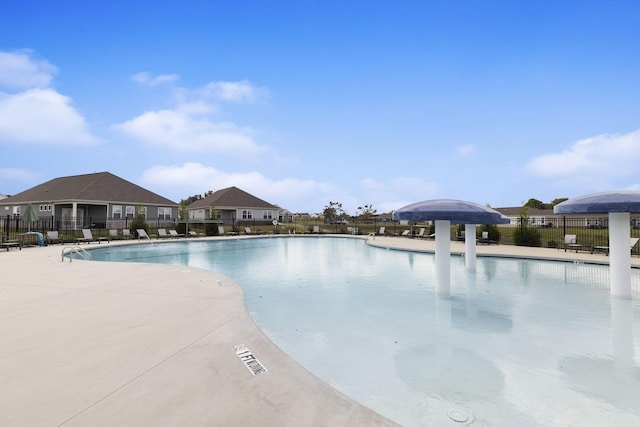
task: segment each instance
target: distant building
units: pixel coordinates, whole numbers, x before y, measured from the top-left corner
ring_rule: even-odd
[[[553,209],[542,209],[526,208],[526,213],[528,216],[528,225],[536,227],[562,227],[569,219],[573,226],[587,227],[592,228],[603,228],[608,226],[608,214],[593,214],[589,216],[585,216],[585,214],[555,214]],[[496,210],[510,219],[510,225],[515,226],[519,225],[523,214],[523,207],[508,207],[506,208],[496,208]]]
[[[275,220],[279,221],[281,209],[277,206],[261,199],[234,186],[219,190],[204,198],[195,201],[188,205],[186,209],[189,215],[189,220],[194,222],[210,220],[216,220],[223,224],[234,225],[240,223],[271,223]]]

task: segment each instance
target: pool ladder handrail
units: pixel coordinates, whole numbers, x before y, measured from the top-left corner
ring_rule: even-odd
[[[92,257],[90,253],[81,247],[79,246],[67,246],[62,249],[61,258],[61,262],[64,262],[65,255],[75,253],[79,254],[83,259],[92,259]],[[73,258],[69,257],[70,262],[72,262]]]
[[[373,237],[372,241],[373,240],[375,240],[376,233],[375,232],[371,232],[369,233],[368,234],[366,240],[369,240],[370,237]]]

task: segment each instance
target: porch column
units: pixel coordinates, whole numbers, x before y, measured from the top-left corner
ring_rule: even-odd
[[[77,202],[72,202],[72,214],[73,222],[74,226],[73,229],[77,229]]]
[[[630,248],[630,213],[609,212],[609,245],[610,251],[609,255],[610,269],[610,291],[611,295],[625,298],[631,298],[631,271]]]

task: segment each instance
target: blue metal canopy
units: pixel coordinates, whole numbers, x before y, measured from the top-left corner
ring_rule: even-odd
[[[554,213],[559,214],[588,213],[602,213],[617,212],[640,213],[640,192],[626,191],[619,192],[607,192],[587,195],[570,199],[559,204],[554,207]]]
[[[470,202],[457,200],[443,199],[438,200],[431,200],[419,202],[400,208],[393,213],[393,220],[448,220],[453,224],[509,224],[509,219],[494,209]]]

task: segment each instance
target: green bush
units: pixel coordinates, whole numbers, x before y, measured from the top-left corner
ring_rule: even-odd
[[[481,226],[479,231],[478,233],[478,237],[482,237],[482,232],[488,232],[488,239],[495,242],[499,242],[501,237],[501,235],[497,225],[493,224],[487,224]]]
[[[220,224],[214,223],[206,223],[205,226],[205,234],[208,236],[215,236],[219,235],[219,231],[218,226]]]
[[[514,242],[517,246],[540,247],[541,245],[541,239],[539,231],[535,228],[526,226],[519,226],[514,232]]]
[[[178,234],[186,234],[186,223],[178,223],[175,228]]]

